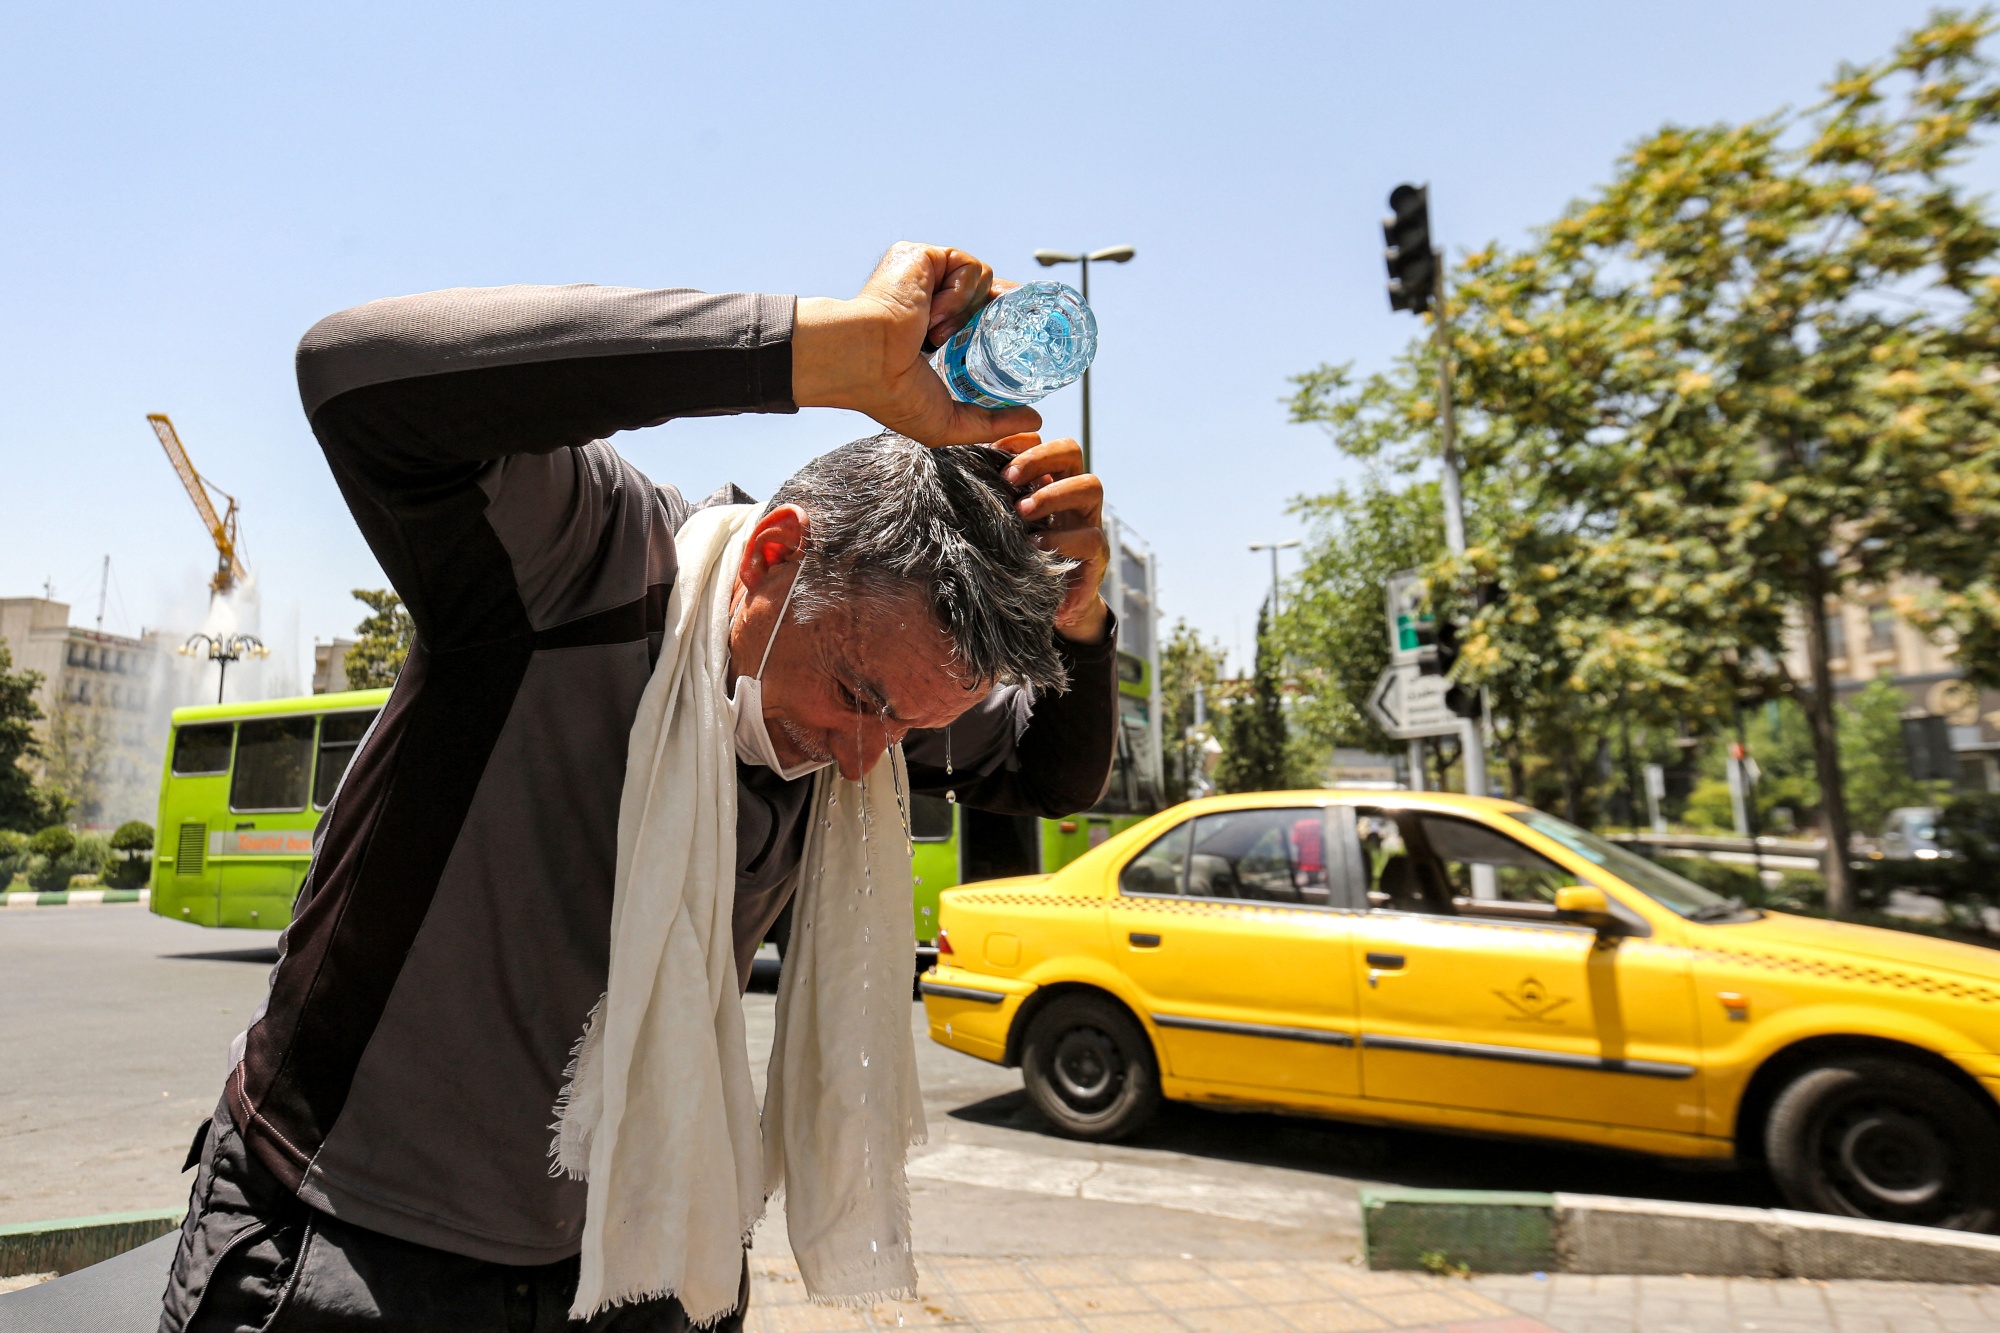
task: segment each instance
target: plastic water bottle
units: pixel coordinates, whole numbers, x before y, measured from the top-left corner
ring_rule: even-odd
[[[1097,345],[1097,327],[1091,310],[1074,289],[1056,281],[1038,281],[1021,286],[992,300],[936,353],[932,362],[955,399],[993,409],[1032,403],[1080,378],[1093,361]]]

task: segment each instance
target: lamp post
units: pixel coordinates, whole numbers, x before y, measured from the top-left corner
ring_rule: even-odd
[[[218,635],[214,636],[204,633],[195,633],[177,650],[180,654],[191,657],[202,657],[219,665],[217,704],[222,703],[228,665],[245,657],[267,657],[270,650],[254,636],[244,634]]]
[[[1130,261],[1137,253],[1132,245],[1119,245],[1088,252],[1069,252],[1050,250],[1036,250],[1033,257],[1044,267],[1067,263],[1078,263],[1081,267],[1081,291],[1085,304],[1089,303],[1089,268],[1092,261],[1122,263]],[[1082,377],[1082,419],[1081,444],[1085,471],[1092,469],[1090,372],[1087,367]]]
[[[1272,617],[1274,622],[1281,608],[1279,601],[1280,589],[1278,552],[1284,549],[1296,548],[1301,544],[1297,538],[1267,543],[1253,543],[1248,547],[1252,552],[1263,551],[1270,551],[1272,579],[1271,591]]]

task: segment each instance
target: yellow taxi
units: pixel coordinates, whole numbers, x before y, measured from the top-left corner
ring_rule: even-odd
[[[932,1038],[952,1049],[1022,1070],[1030,1099],[1059,1132],[1109,1140],[1137,1130],[1164,1097],[1225,1108],[1257,1108],[1493,1134],[1539,1136],[1673,1156],[1762,1162],[1795,1208],[1984,1231],[2000,1226],[2000,952],[1897,932],[1748,909],[1562,819],[1511,801],[1454,795],[1329,789],[1216,797],[1179,805],[1106,842],[1055,874],[965,885],[942,894],[938,966],[920,980]]]

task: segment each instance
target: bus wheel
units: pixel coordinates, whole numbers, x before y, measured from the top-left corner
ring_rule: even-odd
[[[1931,1069],[1893,1059],[1853,1058],[1811,1069],[1794,1080],[1778,1097],[1766,1125],[1766,1154],[1775,1182],[1792,1207],[1817,1212],[1982,1232],[2000,1230],[2000,1131],[1989,1108],[1981,1106],[1958,1084]]]
[[[1142,1029],[1123,1008],[1103,996],[1081,993],[1056,997],[1035,1015],[1024,1040],[1022,1064],[1027,1091],[1035,1106],[1057,1132],[1076,1139],[1107,1141],[1123,1138],[1139,1129],[1156,1111],[1160,1099],[1158,1074],[1153,1052]]]

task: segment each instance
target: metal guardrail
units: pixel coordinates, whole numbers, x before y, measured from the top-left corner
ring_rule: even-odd
[[[1612,835],[1612,840],[1622,843],[1638,843],[1665,849],[1704,851],[1763,852],[1799,856],[1821,856],[1824,851],[1824,839],[1787,839],[1765,836],[1754,838],[1718,835],[1637,833]]]
[[[1684,853],[1731,864],[1758,864],[1771,869],[1820,869],[1823,865],[1825,844],[1823,839],[1787,839],[1765,836],[1754,838],[1719,835],[1647,833],[1609,834],[1610,840],[1640,851]]]

